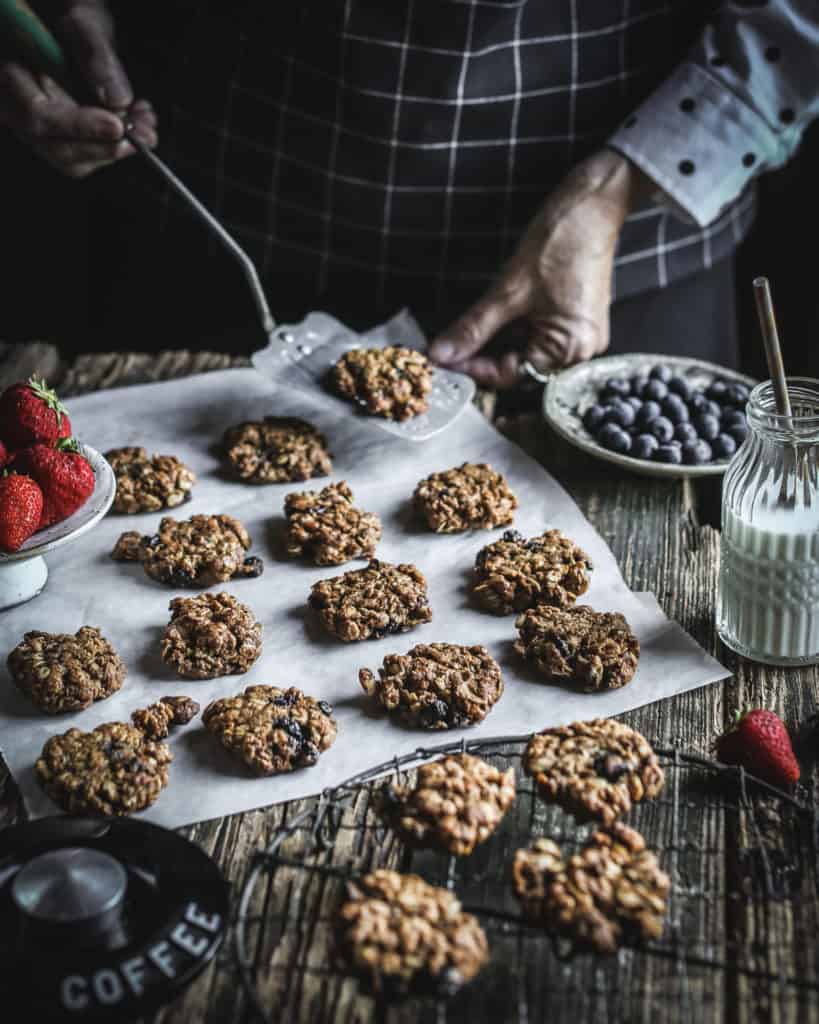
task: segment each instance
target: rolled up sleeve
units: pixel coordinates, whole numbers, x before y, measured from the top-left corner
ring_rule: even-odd
[[[782,166],[794,153],[809,122],[819,114],[819,4],[814,0],[787,3],[770,1],[763,7],[723,6],[714,24],[707,27],[691,54],[626,120],[607,143],[637,164],[669,198],[671,206],[704,228],[743,192],[750,181],[761,173]]]

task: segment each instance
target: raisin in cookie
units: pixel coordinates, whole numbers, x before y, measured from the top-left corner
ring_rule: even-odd
[[[23,640],[9,654],[7,662],[11,676],[21,691],[42,711],[51,714],[83,710],[96,701],[105,699],[121,688],[127,669],[110,644],[95,627],[82,626],[74,635],[56,634],[34,631],[26,633]]]
[[[472,529],[489,529],[511,523],[518,504],[504,477],[486,464],[463,463],[460,467],[432,474],[417,484],[413,496],[414,509],[425,521],[430,530],[439,533],[461,532]]]
[[[323,701],[318,701],[294,687],[284,690],[272,686],[256,685],[233,697],[220,699],[208,705],[202,716],[205,727],[218,738],[226,749],[241,759],[253,773],[265,776],[287,772],[315,764],[320,754],[335,742],[337,729],[330,705]]]
[[[287,520],[286,549],[290,557],[306,556],[317,565],[338,565],[353,559],[372,556],[383,531],[379,518],[374,514],[359,510],[353,504],[353,494],[346,481],[326,486],[319,492],[295,492],[286,496],[284,509]]]
[[[258,658],[262,649],[262,627],[250,609],[230,594],[222,593],[206,593],[188,598],[175,598],[170,602],[171,620],[164,632],[161,642],[161,658],[181,677],[191,679],[205,679],[246,672]]]
[[[581,820],[596,819],[608,825],[630,810],[634,803],[657,796],[664,785],[664,774],[654,750],[641,734],[621,723],[610,719],[597,719],[548,729],[531,737],[525,750],[523,762],[525,771],[536,780],[542,798],[558,804]]]
[[[466,753],[452,755],[419,767],[414,785],[389,784],[380,791],[378,805],[380,814],[405,842],[422,847],[432,847],[457,856],[467,856],[492,834],[515,799],[515,773],[512,767],[503,772],[482,759]]]
[[[195,474],[174,455],[149,455],[143,447],[125,447],[110,450],[104,454],[114,472],[116,479],[116,493],[112,507],[115,512],[126,514],[158,511],[165,508],[173,508],[190,499],[192,489],[197,480]]]
[[[115,722],[98,725],[91,733],[72,728],[60,735],[52,736],[45,744],[35,767],[37,778],[52,800],[69,813],[111,816],[128,814],[142,810],[153,804],[168,781],[169,765],[174,757],[166,744],[149,739],[141,730],[129,724]]]
[[[366,569],[355,570],[314,584],[309,597],[309,606],[316,610],[327,631],[336,638],[348,642],[372,638],[379,639],[387,635],[407,631],[420,624],[431,621],[432,614],[428,604],[426,579],[415,566],[404,564],[395,565],[373,560]]]
[[[486,546],[478,553],[475,564],[476,580],[472,588],[476,599],[488,611],[501,615],[522,611],[538,604],[566,607],[573,604],[589,587],[588,571],[592,568],[589,557],[558,530],[554,529],[528,540],[516,531],[506,531],[501,539]]]
[[[430,885],[417,875],[403,875],[390,869],[379,869],[347,885],[347,898],[336,914],[336,932],[339,951],[350,968],[365,980],[376,993],[394,996],[410,994],[429,994],[441,997],[452,996],[465,984],[475,977],[488,960],[489,951],[487,939],[476,918],[463,911],[456,896],[446,889]]]
[[[247,531],[239,521],[228,515],[194,515],[189,520],[178,521],[170,517],[162,518],[156,535],[144,535],[131,531],[121,535],[112,553],[112,558],[117,561],[135,561],[141,563],[146,574],[158,582],[178,587],[207,587],[232,579],[258,577],[263,571],[263,561],[257,557],[247,557],[245,553],[252,543]]]
[[[390,712],[395,712],[406,725],[431,729],[447,729],[474,724],[484,719],[503,693],[504,686],[500,669],[483,646],[468,647],[444,643],[419,644],[403,655],[393,654],[386,657],[377,679],[369,669],[360,669],[359,680],[364,690]]]
[[[272,483],[296,481],[328,475],[333,470],[325,437],[309,423],[299,418],[267,416],[262,421],[246,421],[228,429],[223,436],[223,451],[231,474],[242,481],[254,483]]]
[[[536,839],[531,848],[517,851],[513,864],[514,889],[526,916],[548,930],[571,940],[576,951],[587,949],[602,954],[615,954],[621,946],[636,946],[661,936],[671,885],[668,875],[660,869],[656,855],[646,848],[643,836],[620,822],[608,829],[596,831],[578,853],[565,859],[556,843],[544,838]]]
[[[578,606],[562,609],[539,605],[525,611],[515,622],[520,638],[513,644],[516,651],[535,666],[540,674],[553,681],[566,683],[586,693],[620,688],[631,681],[637,669],[641,645],[620,613],[600,613],[587,606]]]
[[[200,712],[200,706],[197,702],[186,696],[169,696],[162,698],[156,703],[146,708],[135,710],[131,716],[134,726],[151,739],[164,739],[169,735],[170,727],[189,723]]]
[[[330,371],[330,385],[336,393],[353,401],[369,414],[399,421],[403,421],[428,410],[427,397],[432,388],[432,375],[428,360],[423,354],[408,348],[391,346],[384,348],[354,349],[346,352]]]

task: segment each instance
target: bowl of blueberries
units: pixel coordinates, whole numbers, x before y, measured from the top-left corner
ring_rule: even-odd
[[[747,435],[745,408],[751,388],[757,383],[753,378],[695,358],[638,354],[602,357],[567,369],[551,378],[544,391],[544,416],[554,429],[571,443],[593,455],[643,474],[672,477],[722,474]]]

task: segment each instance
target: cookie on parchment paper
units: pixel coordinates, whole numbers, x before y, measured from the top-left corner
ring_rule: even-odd
[[[226,592],[206,593],[187,598],[175,598],[170,602],[171,620],[165,630],[161,642],[161,658],[181,677],[191,679],[208,679],[220,676],[244,673],[255,663],[262,651],[262,627],[249,607]]]
[[[189,723],[200,712],[200,705],[192,699],[186,696],[167,696],[146,708],[136,709],[131,716],[133,724],[149,738],[154,740],[167,738],[171,727]]]
[[[445,729],[471,725],[483,720],[503,693],[504,685],[500,669],[485,647],[478,645],[469,647],[445,643],[418,644],[406,654],[387,654],[377,677],[368,669],[360,669],[359,680],[366,693],[375,699],[388,711],[396,714],[407,726],[431,729]]]
[[[416,513],[423,519],[430,530],[439,533],[448,533],[479,529],[489,529],[511,523],[518,503],[504,476],[485,464],[465,463],[458,467],[432,474],[417,484],[413,496],[413,503]]]
[[[294,492],[286,495],[284,509],[287,521],[286,536],[286,550],[290,557],[306,557],[317,565],[338,565],[353,559],[372,557],[383,532],[378,515],[357,509],[353,503],[353,493],[345,481],[328,485],[318,492]]]
[[[124,447],[107,451],[104,456],[113,469],[116,480],[116,493],[112,506],[113,511],[125,514],[153,512],[168,508],[173,508],[190,499],[192,489],[196,481],[196,475],[174,455],[150,455],[143,447]]]
[[[258,421],[246,421],[229,428],[224,434],[222,444],[225,460],[232,475],[241,481],[259,484],[301,481],[314,477],[326,476],[332,472],[332,464],[325,437],[311,424],[301,418],[267,416]]]
[[[49,714],[57,714],[82,710],[99,700],[105,699],[120,689],[127,672],[126,668],[114,649],[97,628],[84,626],[74,634],[51,634],[41,631],[30,631],[10,653],[7,662],[11,676],[19,688],[41,710]]]

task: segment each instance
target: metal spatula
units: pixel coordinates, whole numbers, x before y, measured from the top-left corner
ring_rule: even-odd
[[[354,347],[371,347],[397,344],[424,350],[426,340],[418,325],[407,313],[401,314],[368,342],[368,334],[359,335],[325,313],[313,312],[296,325],[275,325],[254,263],[232,236],[165,163],[136,137],[126,121],[125,138],[188,206],[191,211],[239,264],[247,281],[260,323],[267,339],[267,346],[252,355],[253,365],[280,386],[322,396],[342,413],[357,412],[356,407],[329,394],[325,386],[326,373],[344,352]],[[435,367],[428,412],[401,423],[370,416],[362,416],[362,421],[408,440],[423,441],[445,429],[469,405],[475,392],[475,384],[468,376]],[[58,81],[65,82],[71,77],[68,62],[57,40],[23,0],[0,0],[0,25],[4,42],[13,44],[26,60]]]

